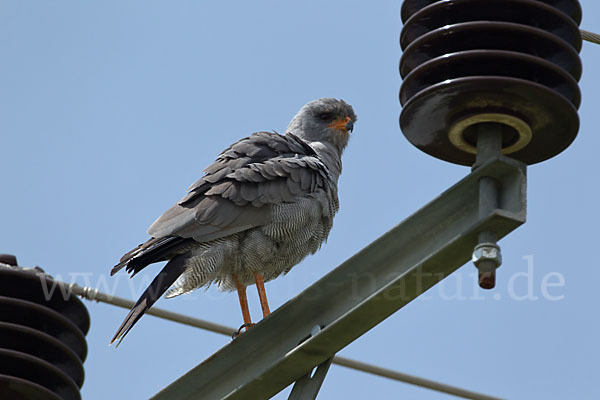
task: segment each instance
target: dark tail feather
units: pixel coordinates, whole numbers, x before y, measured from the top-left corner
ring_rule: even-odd
[[[152,238],[122,256],[119,263],[111,269],[111,276],[127,265],[127,272],[133,272],[132,276],[136,274],[148,265],[157,262],[165,260],[176,249],[184,245],[192,239],[188,239],[175,236],[160,238]]]
[[[155,278],[150,285],[144,292],[138,300],[125,319],[110,342],[111,344],[118,340],[117,347],[134,325],[143,315],[162,295],[175,281],[185,270],[185,255],[179,255],[168,262],[159,274]]]

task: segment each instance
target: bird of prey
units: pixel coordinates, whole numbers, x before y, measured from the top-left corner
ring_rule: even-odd
[[[328,236],[338,207],[337,183],[342,169],[341,156],[348,142],[356,117],[352,107],[341,99],[322,98],[306,103],[293,118],[284,135],[273,132],[258,132],[236,142],[222,152],[213,164],[206,168],[202,177],[190,186],[186,195],[152,224],[148,230],[150,239],[124,255],[111,272],[111,276],[124,267],[133,276],[149,264],[168,260],[166,265],[141,296],[118,329],[111,342],[123,339],[133,326],[164,292],[168,299],[214,283],[222,290],[229,291],[237,290],[244,322],[241,329],[252,325],[246,295],[246,286],[256,284],[264,318],[270,313],[263,283],[286,273],[308,255],[316,252]]]

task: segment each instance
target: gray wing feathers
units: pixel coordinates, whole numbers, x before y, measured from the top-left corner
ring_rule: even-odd
[[[327,169],[308,144],[291,134],[281,135],[274,133],[260,132],[241,140],[224,150],[214,163],[205,169],[205,175],[190,186],[189,193],[163,215],[149,228],[148,233],[154,237],[162,237],[173,235],[194,239],[199,242],[212,240],[270,223],[270,206],[285,203],[289,203],[322,189],[337,200],[334,183],[330,181]],[[323,211],[329,213],[328,208]]]
[[[199,242],[205,242],[249,229],[253,227],[262,225],[268,222],[268,210],[250,206],[240,207],[222,198],[212,196],[205,197],[192,208],[175,205],[161,216],[149,229],[148,233],[154,237],[163,237],[173,235],[194,239]]]

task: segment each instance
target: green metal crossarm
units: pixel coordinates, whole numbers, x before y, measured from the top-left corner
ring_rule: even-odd
[[[155,395],[153,400],[194,399],[265,399],[271,397],[307,373],[447,276],[469,260],[480,231],[495,231],[500,239],[525,222],[526,210],[526,168],[524,164],[501,156],[487,162],[421,209],[275,311],[261,322]],[[479,213],[479,180],[483,177],[492,177],[500,183],[499,208],[486,213]],[[316,335],[310,336],[315,325],[322,328]]]
[[[456,396],[476,400],[502,400],[495,397],[454,386],[412,375],[337,355],[333,357],[332,364],[390,379],[401,382],[450,394]],[[101,302],[130,310],[135,304],[135,301],[104,293],[95,288],[53,280],[63,293],[71,293],[90,301]],[[204,320],[156,307],[152,307],[145,313],[153,316],[216,333],[222,334],[230,337],[236,329],[231,327]],[[36,271],[35,269],[21,266],[17,267],[0,262],[0,268],[29,270]]]

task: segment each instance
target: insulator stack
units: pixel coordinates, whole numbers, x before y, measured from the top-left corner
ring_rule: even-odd
[[[84,380],[83,364],[87,353],[86,335],[90,325],[89,315],[85,307],[79,299],[69,293],[68,288],[58,283],[38,269],[28,269],[16,267],[16,259],[12,256],[0,255],[0,262],[5,265],[0,268],[0,398],[15,400],[81,400],[80,389]]]
[[[583,69],[579,56],[582,44],[580,31],[581,7],[577,0],[405,0],[400,13],[404,24],[400,40],[403,53],[400,63],[400,73],[404,80],[400,92],[400,101],[403,107],[400,122],[403,133],[412,144],[432,156],[460,165],[473,165],[476,158],[476,124],[491,122],[502,124],[502,153],[528,164],[538,163],[557,155],[568,147],[577,135],[579,124],[577,112],[581,99],[578,83]]]

